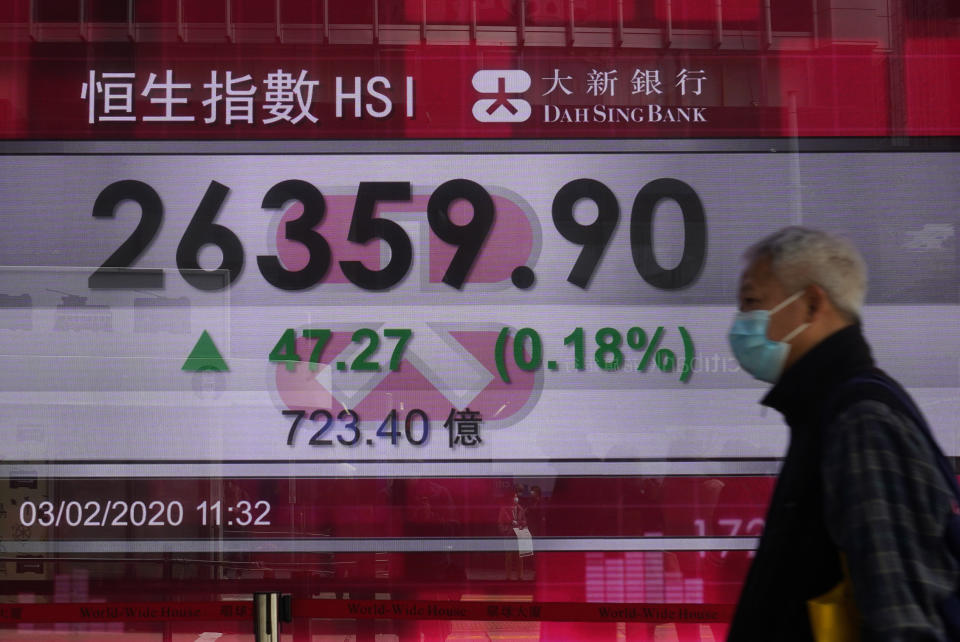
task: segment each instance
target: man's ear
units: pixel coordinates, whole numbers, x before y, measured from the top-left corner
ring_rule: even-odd
[[[805,300],[807,307],[807,318],[809,322],[815,321],[831,308],[832,304],[827,294],[823,288],[816,284],[811,284],[806,289],[805,296]]]

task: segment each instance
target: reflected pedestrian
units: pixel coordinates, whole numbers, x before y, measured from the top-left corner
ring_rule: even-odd
[[[523,558],[516,543],[520,536],[518,532],[527,528],[525,509],[520,505],[519,494],[516,490],[512,495],[508,504],[500,508],[498,518],[498,524],[501,534],[510,538],[510,543],[505,553],[505,572],[507,580],[513,579],[513,568],[518,568],[518,575],[516,579],[523,580]]]

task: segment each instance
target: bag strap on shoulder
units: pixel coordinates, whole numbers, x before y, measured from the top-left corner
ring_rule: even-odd
[[[834,412],[841,411],[851,404],[864,399],[876,400],[886,404],[895,410],[901,410],[913,421],[930,446],[938,465],[954,495],[956,506],[960,508],[960,488],[954,468],[937,443],[928,424],[917,406],[902,387],[879,369],[873,369],[854,376],[843,384],[835,397],[831,407]]]
[[[902,411],[911,419],[930,446],[938,466],[952,492],[950,512],[945,524],[944,539],[947,549],[956,561],[960,562],[960,485],[953,467],[936,442],[928,425],[919,409],[902,387],[879,369],[873,369],[856,375],[841,385],[827,410],[837,413],[855,402],[866,399],[880,401],[893,409]],[[938,609],[945,625],[948,639],[954,642],[960,641],[960,586],[938,603]]]

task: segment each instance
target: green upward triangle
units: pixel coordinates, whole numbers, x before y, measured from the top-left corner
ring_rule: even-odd
[[[229,371],[229,368],[213,341],[208,332],[204,330],[183,365],[182,370],[191,372],[206,371]]]

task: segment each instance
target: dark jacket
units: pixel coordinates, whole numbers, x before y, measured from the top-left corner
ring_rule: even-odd
[[[805,602],[831,589],[842,577],[840,549],[847,555],[857,603],[864,615],[865,640],[939,640],[943,630],[934,603],[956,583],[956,566],[941,540],[952,494],[935,465],[916,465],[933,461],[933,453],[912,421],[901,412],[873,398],[836,400],[844,383],[859,374],[876,369],[859,325],[850,326],[828,337],[791,366],[761,402],[781,412],[790,428],[790,445],[772,497],[758,551],[743,588],[727,640],[738,642],[813,640]]]

